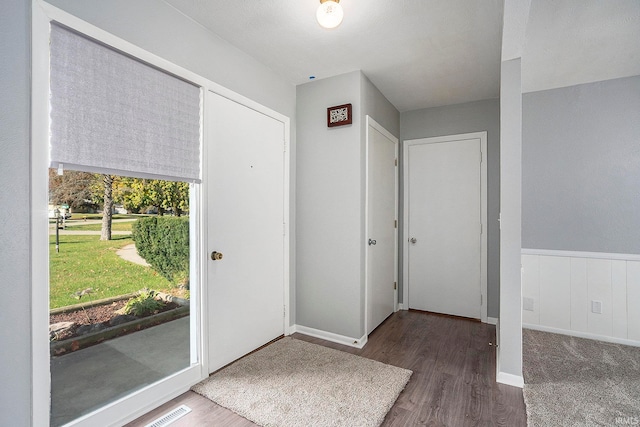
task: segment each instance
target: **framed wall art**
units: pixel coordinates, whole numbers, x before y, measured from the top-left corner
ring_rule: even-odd
[[[352,124],[352,104],[345,104],[327,108],[327,127],[333,127],[347,125]]]

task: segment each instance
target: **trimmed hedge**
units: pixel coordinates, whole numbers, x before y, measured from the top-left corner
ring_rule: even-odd
[[[132,226],[132,236],[139,254],[161,275],[174,284],[179,280],[188,283],[189,269],[189,219],[184,217],[166,217],[150,217],[138,219]]]

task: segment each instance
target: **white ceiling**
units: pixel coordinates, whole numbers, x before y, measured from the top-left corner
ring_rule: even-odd
[[[164,0],[169,4],[278,73],[294,85],[306,83],[312,75],[320,79],[360,69],[400,111],[454,104],[499,97],[502,40],[503,0],[341,0],[345,15],[343,23],[334,30],[322,29],[314,19],[319,0]],[[523,75],[523,90],[527,92],[640,74],[640,0],[531,0],[522,57]]]
[[[498,97],[502,23],[502,0],[341,0],[345,16],[339,28],[331,30],[320,28],[315,19],[315,12],[320,3],[315,0],[164,0],[183,13],[280,74],[293,85],[309,82],[309,75],[320,79],[360,69],[400,111],[467,102]]]

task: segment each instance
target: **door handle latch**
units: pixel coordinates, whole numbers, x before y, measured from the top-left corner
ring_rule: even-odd
[[[377,242],[375,241],[377,240],[369,239],[368,241],[368,245],[376,245]]]
[[[211,258],[213,261],[220,260],[223,258],[223,254],[220,252],[213,251],[211,254]]]

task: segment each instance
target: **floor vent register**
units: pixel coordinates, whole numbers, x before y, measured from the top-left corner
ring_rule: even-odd
[[[155,420],[149,424],[144,427],[163,427],[168,425],[188,414],[191,410],[187,405],[181,405],[168,413]]]

